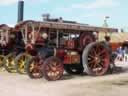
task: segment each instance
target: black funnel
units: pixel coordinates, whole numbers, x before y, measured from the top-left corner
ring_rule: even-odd
[[[24,1],[23,0],[19,0],[18,3],[18,18],[17,22],[23,21],[24,11]]]

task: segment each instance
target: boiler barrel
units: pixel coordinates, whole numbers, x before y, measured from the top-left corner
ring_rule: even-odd
[[[40,48],[39,51],[41,53],[39,53],[41,57],[47,58],[45,57],[47,57],[55,55],[54,54],[54,48]]]

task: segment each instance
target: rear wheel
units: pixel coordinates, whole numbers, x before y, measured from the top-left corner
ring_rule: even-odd
[[[82,58],[83,60],[83,65],[87,74],[97,76],[104,75],[107,71],[109,67],[110,63],[110,56],[108,51],[105,45],[101,43],[97,42],[93,43],[91,43],[84,49]]]
[[[25,67],[27,60],[28,59],[31,57],[29,54],[25,53],[22,53],[18,55],[15,59],[15,64],[17,72],[21,74],[26,74]]]
[[[16,54],[14,53],[10,53],[9,56],[8,54],[4,60],[4,66],[6,70],[10,73],[14,73],[17,72],[15,66],[14,60],[16,56]]]
[[[29,77],[33,79],[37,79],[42,77],[43,76],[42,72],[41,68],[42,70],[42,64],[44,60],[43,59],[41,60],[37,57],[31,57],[33,58],[29,58],[27,61],[26,66],[26,71]]]
[[[52,56],[53,57],[49,57],[48,60],[47,58],[43,64],[43,69],[42,67],[43,74],[46,80],[51,81],[53,81],[61,79],[61,78],[63,75],[63,65],[60,59],[56,57]]]
[[[84,33],[82,34],[81,34],[80,38],[79,43],[82,49],[87,45],[90,43],[95,41],[96,40],[93,34],[88,33]]]

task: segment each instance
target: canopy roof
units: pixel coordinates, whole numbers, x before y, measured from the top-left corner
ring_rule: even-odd
[[[85,24],[76,23],[74,24],[75,23],[70,23],[56,22],[39,22],[30,20],[26,20],[28,21],[24,21],[19,23],[14,27],[17,28],[22,28],[22,27],[26,25],[24,24],[29,24],[29,23],[36,27],[50,28],[61,29],[77,30],[85,31],[100,32],[118,32],[118,29],[114,28],[108,28],[100,27],[92,26]]]
[[[11,28],[9,26],[5,24],[1,24],[0,26],[0,30],[6,29],[4,30],[9,29]]]

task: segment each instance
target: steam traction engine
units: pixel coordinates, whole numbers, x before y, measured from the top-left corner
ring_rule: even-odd
[[[4,69],[3,68],[4,64],[3,61],[4,63],[4,57],[5,59],[4,54],[5,56],[7,52],[5,52],[5,50],[3,49],[5,49],[4,45],[6,44],[5,40],[8,41],[7,39],[9,38],[3,38],[7,36],[4,36],[5,31],[10,28],[6,25],[5,24],[1,24],[0,27],[0,68]]]
[[[21,30],[25,45],[26,52],[34,57],[30,58],[26,63],[26,70],[28,75],[32,78],[38,78],[42,77],[42,75],[48,80],[57,80],[61,78],[64,70],[70,74],[79,74],[83,72],[84,71],[88,74],[97,76],[105,74],[109,68],[111,62],[111,58],[110,49],[107,41],[103,42],[98,41],[98,36],[99,32],[117,32],[117,29],[107,28],[96,27],[87,25],[81,24],[74,22],[57,21],[48,19],[50,20],[48,20],[43,22],[29,21],[25,21],[16,25],[15,28],[19,30]]]
[[[14,61],[15,58],[17,54],[18,54],[23,51],[25,51],[23,46],[25,45],[22,43],[22,38],[20,32],[19,32],[15,30],[13,30],[15,29],[4,24],[1,25],[0,26],[0,67],[4,67],[7,71],[12,73],[15,72],[16,72],[16,67]]]

